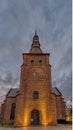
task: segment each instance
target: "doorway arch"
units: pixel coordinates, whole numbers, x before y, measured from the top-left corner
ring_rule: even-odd
[[[31,125],[39,125],[39,111],[38,110],[35,110],[31,111]]]

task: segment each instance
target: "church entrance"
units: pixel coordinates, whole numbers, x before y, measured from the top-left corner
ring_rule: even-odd
[[[33,110],[31,113],[31,125],[39,125],[39,111],[37,110]]]

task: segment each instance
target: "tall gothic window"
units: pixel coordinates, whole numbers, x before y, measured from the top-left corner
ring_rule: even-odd
[[[15,110],[16,104],[14,102],[11,106],[11,109],[10,120],[14,120],[15,114]]]
[[[39,93],[36,91],[34,91],[33,94],[33,99],[39,99]]]

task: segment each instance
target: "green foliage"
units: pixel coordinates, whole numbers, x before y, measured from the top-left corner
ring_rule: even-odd
[[[11,128],[13,127],[13,124],[2,124],[1,122],[0,127],[4,127]]]
[[[72,116],[72,108],[70,108],[69,112],[69,116]]]

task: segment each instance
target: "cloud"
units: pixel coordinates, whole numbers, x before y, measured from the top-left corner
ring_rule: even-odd
[[[61,75],[63,76],[61,77],[56,80],[54,80],[53,85],[54,86],[58,87],[58,88],[61,92],[66,102],[67,100],[67,102],[70,101],[71,103],[72,97],[72,72],[70,72],[68,76],[65,74]]]
[[[10,88],[14,88],[19,87],[19,77],[17,76],[18,77],[13,77],[12,73],[10,72],[8,73],[6,73],[8,74],[4,76],[0,76],[0,103],[1,101],[1,104],[4,99],[6,95]]]
[[[12,80],[13,78],[11,73],[8,73],[8,74],[5,79],[2,79],[1,75],[0,78],[0,82],[4,83],[5,84],[12,84]]]
[[[60,91],[62,92],[63,96],[64,97],[66,101],[70,101],[68,100],[72,101],[72,75],[68,76],[67,77],[65,76],[63,80],[62,78],[62,81],[59,87]]]
[[[7,10],[8,6],[8,0],[0,0],[0,14]]]

